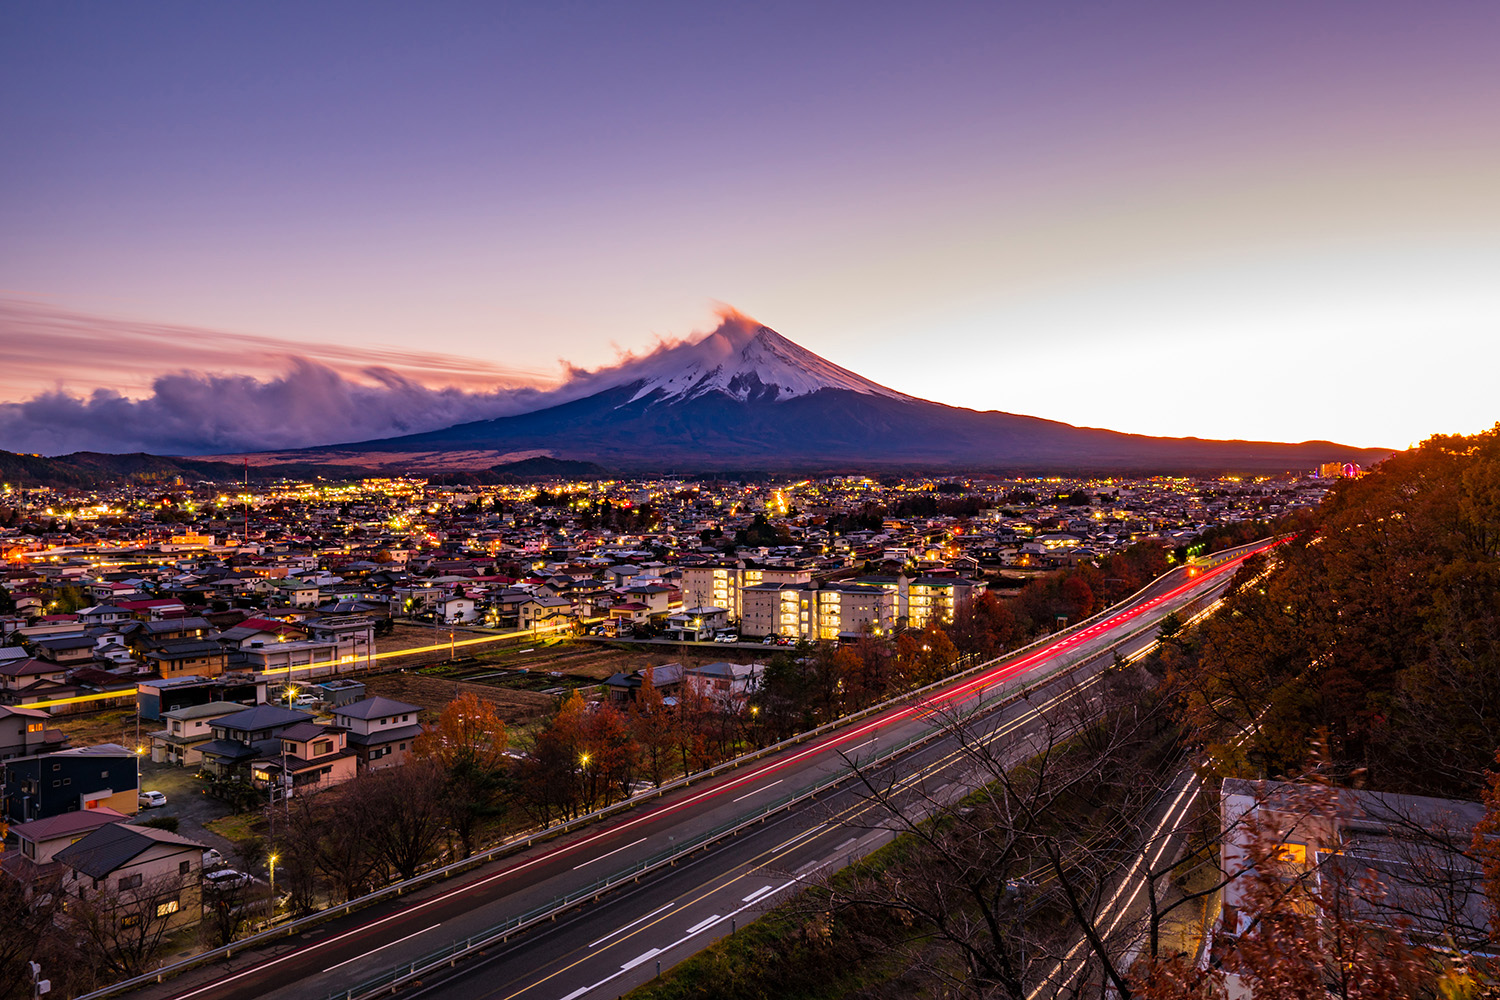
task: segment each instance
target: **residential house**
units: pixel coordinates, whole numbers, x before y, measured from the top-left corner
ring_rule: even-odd
[[[1350,912],[1357,918],[1388,927],[1403,938],[1423,940],[1446,950],[1488,950],[1490,914],[1484,890],[1484,873],[1468,854],[1475,828],[1485,815],[1484,803],[1282,782],[1225,779],[1221,792],[1221,866],[1229,874],[1246,873],[1256,860],[1255,848],[1275,855],[1284,867],[1278,878],[1304,878],[1315,891],[1357,891]],[[1245,877],[1230,880],[1222,892],[1221,929],[1231,938],[1244,932],[1256,917]]]
[[[111,823],[126,821],[131,817],[106,807],[61,814],[12,826],[10,832],[17,842],[17,849],[6,854],[0,862],[6,872],[28,884],[55,874],[62,866],[54,861],[56,854],[96,830]]]
[[[532,597],[518,606],[519,620],[519,627],[525,629],[538,629],[568,625],[573,621],[574,607],[571,601],[560,597]]]
[[[138,759],[133,752],[115,744],[103,744],[12,759],[4,762],[4,795],[3,814],[10,822],[21,823],[78,810],[105,807],[133,816],[138,810]]]
[[[104,604],[82,609],[78,614],[81,621],[87,626],[112,625],[121,622],[132,620],[134,616],[129,609],[113,605]]]
[[[644,683],[645,668],[628,674],[623,672],[614,674],[603,683],[613,703],[627,703],[635,700]],[[675,697],[682,685],[685,671],[681,663],[672,662],[651,667],[653,687],[664,697]]]
[[[221,675],[225,670],[227,663],[227,655],[224,649],[218,642],[205,639],[185,639],[165,642],[145,653],[145,661],[165,679],[194,676],[211,678]]]
[[[680,641],[710,641],[717,631],[727,626],[729,617],[727,609],[714,606],[691,607],[680,613],[670,615],[667,619],[667,631]]]
[[[377,696],[335,708],[332,713],[335,723],[349,731],[347,743],[357,754],[362,765],[373,769],[402,764],[423,730],[417,719],[419,707]]]
[[[65,687],[67,668],[59,664],[38,659],[18,659],[0,664],[0,697],[11,704],[42,700],[51,697]]]
[[[60,730],[47,728],[49,713],[40,710],[8,707],[0,707],[0,759],[28,756],[65,747],[68,737]]]
[[[213,739],[212,724],[217,719],[243,711],[244,705],[228,702],[210,702],[163,713],[162,720],[166,725],[165,729],[150,733],[152,762],[188,767],[197,766],[202,759],[199,747]]]
[[[30,643],[36,658],[67,667],[92,662],[96,641],[94,637],[89,635],[39,637]]]
[[[759,686],[765,667],[763,663],[743,664],[718,662],[686,669],[684,677],[684,684],[703,696],[722,711],[738,712],[746,708]]]
[[[54,854],[54,860],[65,867],[60,886],[62,893],[111,911],[108,916],[126,925],[166,918],[169,929],[197,922],[201,917],[200,891],[204,845],[164,830],[115,822],[100,827]]]
[[[198,747],[205,770],[221,778],[248,777],[252,761],[279,755],[282,751],[281,734],[294,726],[313,721],[314,715],[273,705],[258,706],[212,720],[213,739]]]
[[[297,579],[286,579],[273,583],[273,588],[288,605],[295,608],[315,608],[319,602],[319,588],[316,584]]]
[[[455,624],[476,621],[479,616],[474,599],[459,594],[458,596],[445,596],[438,599],[434,607],[434,611],[442,622],[449,624]]]
[[[279,752],[259,754],[250,764],[251,779],[258,787],[275,789],[277,799],[305,794],[349,780],[356,776],[358,764],[356,753],[347,746],[348,731],[341,726],[304,721],[281,730]]]

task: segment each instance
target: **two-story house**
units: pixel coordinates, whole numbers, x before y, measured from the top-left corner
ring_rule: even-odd
[[[162,720],[167,728],[150,734],[152,761],[158,763],[166,762],[179,766],[197,766],[202,760],[200,747],[214,738],[211,724],[218,719],[243,711],[245,706],[229,702],[217,701],[162,713]]]
[[[55,874],[61,866],[53,862],[57,853],[100,827],[113,823],[125,821],[131,818],[112,809],[103,807],[61,814],[10,827],[10,833],[17,841],[17,851],[7,853],[0,861],[7,873],[28,884]]]
[[[55,854],[54,860],[65,867],[60,887],[64,894],[109,911],[105,916],[126,926],[164,920],[168,929],[196,923],[201,917],[201,880],[204,845],[158,828],[111,823],[98,828]]]
[[[102,744],[8,760],[4,762],[4,815],[10,822],[21,823],[83,809],[107,807],[132,816],[138,811],[138,760],[133,752],[115,744]]]
[[[187,639],[166,642],[145,653],[145,661],[163,677],[168,679],[187,676],[216,677],[224,672],[227,662],[227,654],[218,642],[205,639]]]
[[[346,746],[347,730],[340,726],[319,724],[307,721],[289,727],[280,733],[280,747],[277,753],[258,755],[250,765],[252,782],[259,787],[278,789],[277,797],[293,797],[346,781],[356,776],[358,766],[357,755]]]
[[[248,777],[252,763],[260,759],[278,756],[282,751],[281,734],[296,725],[314,721],[311,714],[266,704],[217,718],[210,724],[214,738],[198,747],[204,768],[217,777],[225,778],[235,776]]]
[[[0,759],[6,759],[34,755],[44,751],[61,749],[66,745],[67,737],[62,731],[48,728],[49,714],[42,710],[6,707],[0,707]]]
[[[332,711],[335,723],[348,730],[348,745],[356,752],[362,765],[371,768],[380,768],[402,764],[409,754],[416,738],[423,730],[417,719],[418,707],[390,699],[376,696],[336,708]]]

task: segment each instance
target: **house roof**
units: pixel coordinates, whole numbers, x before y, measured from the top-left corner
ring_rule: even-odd
[[[378,746],[397,741],[413,739],[422,734],[424,728],[419,724],[413,724],[378,730],[369,734],[350,732],[346,739],[348,745],[358,747]]]
[[[0,675],[14,677],[23,677],[62,672],[65,668],[61,665],[31,658],[10,661],[0,666]]]
[[[259,705],[215,720],[223,727],[245,731],[252,731],[277,727],[294,725],[300,722],[313,720],[314,716],[308,713],[283,708],[273,705]]]
[[[27,718],[46,720],[50,721],[51,715],[43,710],[35,709],[27,709],[18,707],[0,706],[0,719],[12,716],[19,716]]]
[[[147,659],[156,659],[169,660],[199,658],[207,656],[222,656],[225,650],[217,642],[202,640],[190,640],[163,644],[160,648],[146,652]]]
[[[292,726],[284,731],[279,735],[283,740],[304,741],[338,732],[343,727],[327,726],[309,721]]]
[[[333,715],[364,720],[420,712],[420,707],[378,696],[374,696],[334,709]]]
[[[128,816],[115,810],[105,807],[75,811],[40,819],[11,827],[11,832],[21,838],[37,842],[81,834],[107,824],[129,820]]]
[[[183,721],[202,718],[225,716],[244,710],[244,706],[236,703],[215,701],[209,703],[161,713],[163,719]]]
[[[157,828],[111,823],[97,829],[57,853],[55,859],[84,874],[97,879],[106,878],[111,873],[158,844],[186,848],[207,849],[202,844]]]

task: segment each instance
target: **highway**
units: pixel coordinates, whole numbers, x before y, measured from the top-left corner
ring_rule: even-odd
[[[998,704],[1006,693],[1067,663],[1084,663],[1067,684],[1050,687],[994,716],[1000,735],[1024,734],[1046,710],[1113,662],[1112,646],[1134,635],[1120,651],[1128,655],[1151,644],[1155,621],[1194,602],[1204,604],[1226,584],[1248,547],[1190,575],[1182,570],[1157,582],[1127,604],[1018,656],[1001,660],[940,690],[705,782],[689,786],[600,824],[505,858],[466,875],[323,923],[310,930],[129,994],[141,998],[248,1000],[340,996],[399,964],[411,963],[618,871],[670,851],[677,844],[756,814],[777,801],[848,773],[851,760],[871,761],[913,739],[943,729],[942,714]],[[881,827],[857,832],[863,797],[847,782],[659,870],[455,966],[450,981],[430,974],[407,995],[510,998],[615,996],[745,923],[814,874],[870,852],[890,838]],[[961,796],[969,787],[961,758],[948,738],[934,738],[883,766],[911,785],[913,800]]]

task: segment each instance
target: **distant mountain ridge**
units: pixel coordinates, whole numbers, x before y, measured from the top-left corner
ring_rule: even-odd
[[[1151,437],[1076,426],[1024,415],[958,408],[913,397],[879,385],[808,351],[769,328],[732,315],[716,331],[698,340],[668,347],[621,369],[621,379],[594,394],[531,412],[405,436],[260,456],[261,461],[325,462],[381,468],[486,469],[513,459],[543,455],[562,460],[592,462],[623,472],[759,468],[771,471],[847,470],[952,470],[1139,474],[1301,471],[1334,461],[1370,465],[1389,455],[1389,449],[1359,449],[1324,441],[1287,443]]]
[[[0,450],[0,481],[17,488],[44,486],[56,488],[90,488],[106,483],[162,484],[169,487],[179,478],[188,484],[197,481],[232,482],[239,480],[245,473],[242,463],[157,456],[145,453],[116,454],[85,452],[49,457]],[[370,475],[369,469],[361,467],[340,467],[317,463],[252,464],[249,470],[251,480],[322,477],[333,478],[358,478]]]

